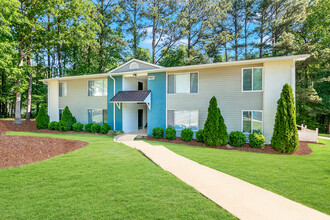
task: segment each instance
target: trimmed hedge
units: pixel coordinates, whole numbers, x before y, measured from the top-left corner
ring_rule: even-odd
[[[203,129],[199,129],[201,130],[197,131],[195,135],[196,135],[196,141],[199,142],[203,142],[204,140],[203,136],[204,138],[204,130]]]
[[[67,105],[63,111],[63,113],[61,119],[59,123],[59,130],[62,131],[68,131],[72,129],[72,126],[75,122],[76,124],[76,119],[72,114]]]
[[[99,133],[101,128],[101,125],[97,124],[93,124],[91,127],[91,132],[94,133]]]
[[[246,137],[242,132],[238,131],[234,131],[230,133],[229,138],[229,144],[235,147],[242,147],[246,142]]]
[[[84,130],[83,129],[84,125],[82,123],[78,122],[79,123],[75,123],[72,125],[73,131],[79,132]]]
[[[56,130],[56,123],[59,123],[55,121],[51,121],[53,122],[48,123],[48,129],[52,130]]]
[[[176,139],[176,131],[175,129],[171,127],[167,127],[165,131],[165,138],[169,140],[173,140]]]
[[[100,133],[104,134],[108,134],[111,129],[111,126],[106,123],[102,125],[100,129]]]
[[[182,130],[180,136],[181,134],[181,139],[186,142],[190,142],[193,138],[193,132],[190,128],[186,128]]]
[[[84,131],[89,132],[91,132],[91,128],[93,124],[91,123],[89,123],[84,126]]]
[[[249,137],[249,142],[251,146],[251,147],[255,148],[259,148],[260,149],[264,147],[265,145],[265,139],[264,135],[263,135],[260,133],[251,133],[250,135],[249,133],[248,139]]]
[[[158,139],[163,138],[164,134],[164,129],[161,127],[155,127],[152,132],[152,135],[153,137]]]
[[[35,120],[36,122],[36,127],[39,129],[43,129],[48,128],[49,120],[50,120],[48,115],[47,114],[46,107],[43,105],[41,105],[40,110],[39,108],[38,114]]]

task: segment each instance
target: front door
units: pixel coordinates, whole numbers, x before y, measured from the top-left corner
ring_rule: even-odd
[[[143,129],[143,109],[138,109],[138,129]]]

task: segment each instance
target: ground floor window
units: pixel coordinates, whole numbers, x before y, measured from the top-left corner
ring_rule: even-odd
[[[262,111],[255,111],[252,110],[248,111],[243,111],[242,118],[242,124],[243,128],[242,129],[243,133],[250,133],[258,131],[262,132]]]
[[[59,119],[60,121],[63,113],[63,109],[59,109]]]
[[[107,109],[88,109],[88,123],[98,124],[102,124],[107,123]]]
[[[199,130],[198,129],[198,110],[168,110],[168,126],[175,128],[177,130],[182,130],[185,128],[189,128],[195,131]]]

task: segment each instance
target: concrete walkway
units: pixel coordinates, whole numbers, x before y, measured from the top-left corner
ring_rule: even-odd
[[[325,139],[326,139],[330,140],[330,138],[329,137],[319,136],[318,137],[318,138]]]
[[[317,220],[325,219],[330,220],[330,216],[290,200],[271,192],[226,174],[200,164],[179,155],[162,146],[157,146],[151,145],[143,141],[134,141],[135,135],[122,135],[115,140],[138,150],[158,165],[165,170],[170,172],[177,177],[197,190],[202,194],[240,219],[263,220],[270,219],[279,220],[288,219],[292,220],[296,219]]]

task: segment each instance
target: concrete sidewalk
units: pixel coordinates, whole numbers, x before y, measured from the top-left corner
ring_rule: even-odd
[[[326,219],[330,220],[330,216],[290,200],[271,192],[226,174],[200,164],[179,155],[162,146],[157,146],[151,145],[143,141],[134,141],[135,135],[124,135],[116,139],[117,142],[121,142],[128,146],[137,149],[154,162],[165,170],[170,172],[177,177],[197,190],[202,194],[240,219],[262,220],[269,219],[279,220],[286,219],[294,220],[310,219],[317,220]]]

